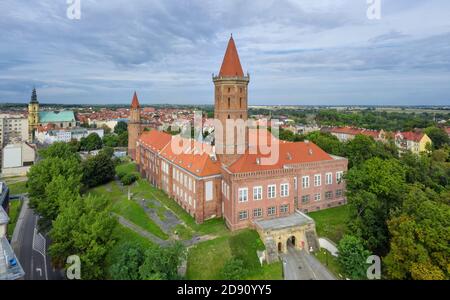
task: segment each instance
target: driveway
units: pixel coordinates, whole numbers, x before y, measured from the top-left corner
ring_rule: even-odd
[[[284,269],[284,278],[287,280],[334,280],[336,279],[327,268],[320,263],[313,255],[311,255],[304,250],[300,250],[295,248],[291,246],[288,246],[288,252],[281,255],[283,261]]]

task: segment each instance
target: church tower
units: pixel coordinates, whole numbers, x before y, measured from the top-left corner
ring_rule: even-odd
[[[233,37],[231,36],[229,40],[220,71],[217,76],[213,76],[213,80],[215,88],[215,109],[214,113],[215,119],[220,121],[223,131],[221,135],[216,129],[216,136],[215,145],[218,156],[220,160],[223,164],[228,165],[235,161],[248,147],[248,130],[247,126],[243,127],[242,124],[248,120],[248,86],[250,79],[248,73],[245,77]],[[237,124],[241,123],[241,126],[232,127],[226,124],[231,122],[226,120],[234,121]]]
[[[140,106],[136,92],[134,94],[132,101],[130,110],[130,114],[128,122],[128,153],[130,157],[134,160],[136,159],[136,143],[141,133],[141,127],[140,110],[141,112]]]
[[[28,122],[29,142],[33,143],[34,139],[34,130],[38,127],[39,121],[39,103],[37,99],[36,89],[34,87],[33,89],[31,99],[28,106]]]

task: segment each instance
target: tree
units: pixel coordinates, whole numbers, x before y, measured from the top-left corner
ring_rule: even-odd
[[[54,222],[50,234],[52,241],[49,252],[55,264],[60,266],[64,264],[68,256],[77,254],[80,258],[82,267],[82,279],[100,279],[104,277],[104,270],[103,266],[104,258],[115,241],[111,238],[112,231],[116,225],[116,221],[111,215],[108,208],[111,203],[105,198],[90,195],[84,198],[80,196],[72,201],[68,201],[62,208],[60,213]]]
[[[355,279],[355,280],[367,278],[367,269],[368,265],[366,262],[367,258],[372,254],[367,250],[365,249],[362,241],[358,237],[350,235],[344,235],[342,239],[339,242],[338,247],[338,261],[342,269],[344,274],[351,279]]]
[[[79,159],[79,157],[77,153],[76,153],[78,149],[71,144],[70,144],[63,142],[56,142],[51,145],[45,149],[39,150],[39,154],[42,159],[58,157],[56,158],[66,158],[73,157]]]
[[[446,279],[450,279],[448,264],[450,260],[450,205],[436,201],[440,196],[431,190],[425,191],[422,190],[423,186],[411,186],[407,193],[401,209],[397,211],[388,223],[389,232],[392,237],[390,245],[390,252],[384,260],[388,274],[393,279],[441,280]]]
[[[353,139],[348,141],[344,144],[344,148],[345,156],[349,158],[349,167],[356,166],[371,158],[375,157],[379,157],[385,159],[392,158],[391,152],[386,150],[385,146],[381,143],[376,141],[371,137],[364,135],[358,134]]]
[[[229,259],[224,265],[221,271],[221,276],[226,280],[244,280],[247,274],[247,270],[244,267],[244,261],[238,258],[232,257],[234,258]]]
[[[433,127],[427,127],[424,131],[430,138],[432,141],[434,150],[435,149],[437,149],[441,148],[445,145],[446,145],[450,144],[450,139],[448,135],[443,129],[437,127],[431,126]]]
[[[50,157],[40,161],[31,167],[28,173],[28,188],[30,200],[30,207],[37,209],[38,214],[42,213],[38,206],[39,202],[47,197],[46,190],[48,184],[56,177],[61,176],[66,179],[72,178],[70,184],[77,185],[81,179],[80,175],[82,172],[80,163],[77,158],[73,157],[64,158],[54,157]]]
[[[128,130],[128,126],[126,122],[120,121],[119,121],[114,128],[114,133],[116,133],[118,135],[122,134],[123,132],[127,132]]]
[[[313,132],[309,133],[303,138],[311,141],[314,143],[326,152],[335,155],[343,155],[343,144],[339,141],[337,137],[329,133],[325,133],[318,131]]]
[[[81,149],[87,151],[91,151],[99,149],[103,148],[102,147],[102,140],[96,132],[89,134],[86,138],[82,138],[81,141]]]
[[[349,226],[361,239],[365,241],[369,250],[381,255],[385,254],[388,249],[388,231],[386,221],[388,220],[390,212],[401,205],[401,196],[405,188],[405,169],[396,159],[384,160],[377,158],[373,158],[366,161],[359,166],[351,168],[345,176],[347,187],[347,197],[350,210],[350,217]]]
[[[82,182],[88,187],[94,187],[108,182],[114,178],[115,174],[115,166],[112,157],[111,152],[104,149],[99,152],[96,156],[90,157],[82,163],[83,169],[83,173]]]
[[[103,138],[103,143],[105,146],[112,147],[118,147],[119,145],[119,136],[115,134],[105,134]]]
[[[118,258],[110,268],[109,272],[110,276],[113,280],[140,280],[139,270],[140,266],[144,263],[145,257],[145,251],[138,243],[128,242],[121,245],[118,250],[119,254]]]
[[[124,131],[126,132],[122,132],[118,137],[118,146],[121,147],[127,147],[128,145],[128,131]]]
[[[104,130],[104,134],[110,134],[111,132],[111,128],[109,127],[105,124],[103,124],[101,128]]]
[[[144,262],[139,271],[141,278],[145,280],[158,279],[171,280],[180,279],[178,273],[178,269],[183,261],[186,259],[186,249],[181,243],[177,242],[167,247],[160,247],[158,246],[152,247],[146,251],[146,257]]]

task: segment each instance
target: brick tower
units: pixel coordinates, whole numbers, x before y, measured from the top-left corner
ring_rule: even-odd
[[[248,73],[245,77],[233,37],[231,36],[229,40],[220,71],[217,76],[213,76],[213,80],[215,87],[215,106],[214,117],[221,122],[223,130],[221,136],[216,129],[216,138],[215,143],[218,156],[220,160],[223,164],[228,165],[235,161],[242,153],[242,149],[247,149],[248,145],[248,131],[247,127],[239,126],[233,127],[227,126],[227,120],[242,122],[247,121],[248,115],[248,86],[250,79]],[[233,130],[232,133],[227,131]],[[227,135],[231,137],[227,139]]]
[[[128,124],[128,154],[134,161],[136,158],[136,143],[141,133],[140,106],[137,95],[135,91],[132,101],[130,110],[130,114]]]

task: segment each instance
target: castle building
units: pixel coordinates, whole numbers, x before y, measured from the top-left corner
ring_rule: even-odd
[[[142,131],[141,120],[140,116],[141,110],[140,106],[136,92],[135,91],[132,101],[130,110],[130,114],[128,122],[128,152],[130,157],[134,160],[136,159],[136,142],[138,138]]]
[[[234,128],[234,140],[226,139],[216,135],[215,146],[154,130],[141,132],[135,124],[139,122],[139,104],[135,93],[131,107],[132,113],[129,125],[129,154],[136,161],[140,173],[152,184],[162,189],[199,223],[211,218],[222,217],[231,231],[249,227],[257,229],[266,245],[278,245],[278,251],[286,251],[286,243],[280,240],[288,238],[300,247],[312,247],[317,249],[317,238],[307,238],[315,235],[314,221],[304,213],[341,205],[346,203],[343,175],[347,169],[348,159],[328,154],[312,142],[292,142],[280,141],[268,131],[250,127],[245,128],[241,138],[237,139],[236,131],[242,129]],[[235,43],[231,36],[218,76],[213,76],[215,94],[215,118],[222,124],[223,136],[227,137],[227,121],[248,120],[248,93],[249,75],[244,75]],[[271,156],[257,146],[263,143],[270,146],[277,146],[278,156],[274,163],[268,164],[262,162]],[[222,148],[226,150],[220,152],[218,148]]]
[[[35,131],[38,127],[42,126],[46,126],[50,124],[54,125],[59,128],[72,128],[77,126],[77,124],[74,113],[75,112],[67,110],[57,111],[40,111],[39,101],[38,103],[36,90],[34,87],[32,94],[31,99],[28,106],[28,127],[29,141],[33,143],[35,136]]]

